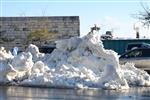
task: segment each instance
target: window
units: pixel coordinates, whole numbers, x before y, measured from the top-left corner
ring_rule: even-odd
[[[137,49],[138,50],[134,50],[126,54],[125,57],[128,58],[137,57],[141,57],[142,55],[142,51]]]

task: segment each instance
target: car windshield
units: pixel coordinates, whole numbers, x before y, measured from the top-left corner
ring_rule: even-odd
[[[119,57],[122,58],[129,58],[142,57],[150,57],[150,49],[145,49],[147,48],[143,49],[135,49],[130,51],[126,53]]]
[[[138,48],[150,48],[150,44],[146,43],[132,43],[127,45],[127,49],[125,50],[129,51],[127,50],[132,50]]]
[[[129,44],[127,48],[127,50],[130,50],[135,47],[141,47],[141,45],[139,44]]]
[[[131,52],[125,56],[129,57],[138,57],[142,55],[142,51],[136,50],[132,52]]]

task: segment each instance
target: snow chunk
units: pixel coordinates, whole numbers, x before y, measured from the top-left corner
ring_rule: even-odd
[[[122,71],[124,75],[124,77],[127,81],[129,85],[142,86],[150,86],[150,75],[146,72],[143,70],[137,69],[139,68],[134,67],[134,64],[129,63],[125,63],[127,64],[120,66],[122,67]]]

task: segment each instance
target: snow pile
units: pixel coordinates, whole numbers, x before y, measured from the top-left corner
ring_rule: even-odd
[[[150,86],[150,75],[144,71],[139,69],[135,67],[134,68],[134,64],[127,63],[124,65],[120,67],[122,67],[122,71],[124,75],[124,78],[127,80],[128,84],[138,86],[136,85],[143,86]]]
[[[32,58],[33,62],[35,62],[43,58],[44,56],[44,54],[39,52],[39,51],[38,47],[32,44],[30,44],[26,50],[26,52],[30,52],[32,54]]]
[[[9,63],[10,59],[13,59],[13,54],[12,56],[11,52],[7,52],[4,48],[5,47],[0,47],[0,83],[6,83],[7,81],[6,76],[8,71],[9,72],[11,69],[12,71],[12,68]]]
[[[41,54],[36,46],[31,44],[27,49],[26,52],[24,52],[15,57],[8,53],[4,52],[4,49],[0,51],[0,58],[0,66],[1,70],[0,82],[3,83],[8,82],[12,84],[36,86],[58,87],[63,88],[86,88],[90,87],[95,88],[118,89],[128,89],[130,84],[131,85],[150,86],[150,77],[147,73],[136,68],[132,64],[128,64],[121,66],[119,65],[119,61],[117,53],[111,50],[105,50],[102,43],[99,38],[98,34],[89,34],[82,38],[75,37],[68,39],[58,41],[56,45],[56,49],[50,54]]]
[[[10,51],[8,52],[6,51],[4,47],[0,47],[0,61],[3,61],[8,59],[12,59],[13,57],[13,56]]]

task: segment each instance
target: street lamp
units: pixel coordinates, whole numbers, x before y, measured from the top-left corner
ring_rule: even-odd
[[[136,33],[136,38],[140,38],[139,29],[140,31],[139,24],[140,23],[135,23],[133,27]]]

